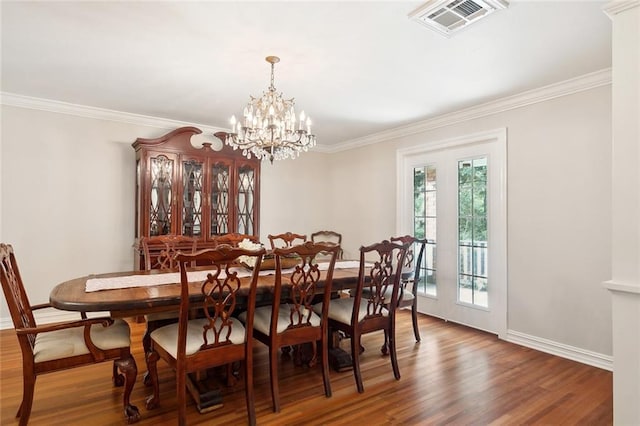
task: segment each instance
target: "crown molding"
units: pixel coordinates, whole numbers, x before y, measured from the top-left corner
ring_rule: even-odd
[[[611,84],[611,69],[607,68],[575,78],[556,83],[454,112],[438,116],[400,127],[349,140],[335,145],[318,145],[312,149],[316,152],[330,154],[357,148],[423,132],[498,113]],[[207,133],[215,133],[219,131],[226,131],[230,129],[142,115],[33,97],[4,92],[0,92],[0,104],[5,105],[84,117],[166,129],[171,129],[187,126],[195,126]],[[637,2],[619,2],[621,3],[638,3]]]
[[[197,127],[204,132],[212,134],[221,131],[228,131],[228,129],[199,124],[124,112],[52,100],[27,96],[4,92],[0,92],[0,104],[4,105],[44,111],[72,115],[82,117],[104,120],[151,127],[165,129],[174,129],[179,127],[192,126]]]
[[[611,84],[612,78],[611,67],[581,76],[489,102],[403,126],[347,141],[330,147],[326,152],[333,153],[352,149],[393,139],[407,136],[502,112],[515,109],[533,104]]]
[[[626,11],[633,8],[640,6],[640,1],[636,0],[623,0],[621,1],[612,1],[606,4],[603,8],[604,13],[611,19],[613,19],[615,15]]]

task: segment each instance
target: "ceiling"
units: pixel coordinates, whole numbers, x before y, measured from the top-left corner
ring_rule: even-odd
[[[611,23],[602,9],[604,1],[511,1],[508,8],[477,22],[449,39],[409,19],[408,14],[423,3],[404,1],[273,1],[127,2],[13,2],[1,1],[1,92],[59,101],[228,129],[231,114],[239,116],[250,95],[259,96],[269,85],[269,64],[263,59],[270,54],[281,58],[275,69],[275,87],[287,97],[295,97],[297,111],[303,110],[312,117],[319,147],[331,147],[386,130],[611,67]]]

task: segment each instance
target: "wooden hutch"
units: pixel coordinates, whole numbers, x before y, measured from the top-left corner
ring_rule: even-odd
[[[235,150],[223,143],[222,150],[213,150],[211,143],[204,143],[200,149],[191,145],[191,137],[203,131],[194,127],[182,127],[156,139],[138,138],[132,145],[136,153],[135,266],[143,269],[144,261],[139,239],[145,237],[172,234],[189,236],[198,239],[198,249],[212,247],[216,236],[233,232],[259,236],[260,174],[260,160],[244,158],[240,150]],[[224,141],[226,134],[220,131],[214,135]]]

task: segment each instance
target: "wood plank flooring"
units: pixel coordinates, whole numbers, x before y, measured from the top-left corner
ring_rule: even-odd
[[[332,398],[325,398],[319,368],[295,367],[291,361],[282,360],[280,371],[281,413],[272,413],[266,347],[256,342],[255,357],[256,407],[259,425],[309,425],[405,425],[412,424],[435,425],[512,425],[529,424],[552,425],[612,425],[612,373],[499,340],[492,335],[427,316],[420,316],[422,343],[415,343],[408,310],[398,314],[398,355],[402,379],[394,380],[389,358],[381,356],[379,350],[383,340],[382,332],[368,335],[362,340],[366,350],[361,358],[365,393],[357,394],[352,372],[331,372]],[[30,425],[125,425],[122,409],[122,388],[113,388],[111,382],[111,362],[42,376],[37,381]],[[160,361],[161,407],[151,411],[146,410],[144,401],[150,390],[141,383],[145,367],[141,343],[144,325],[131,321],[133,349],[140,374],[132,395],[132,402],[139,407],[142,418],[139,425],[176,425],[175,381],[171,371]],[[14,417],[22,397],[21,356],[14,330],[2,330],[0,334],[0,425],[18,424]],[[191,401],[188,408],[190,424],[247,424],[243,385],[240,380],[236,387],[224,389],[224,408],[200,415]],[[348,340],[341,346],[348,350]]]

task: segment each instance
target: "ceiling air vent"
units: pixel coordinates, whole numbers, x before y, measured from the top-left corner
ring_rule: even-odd
[[[447,37],[460,30],[467,27],[472,23],[491,14],[492,12],[506,8],[509,4],[504,0],[431,0],[409,14],[410,18]]]

